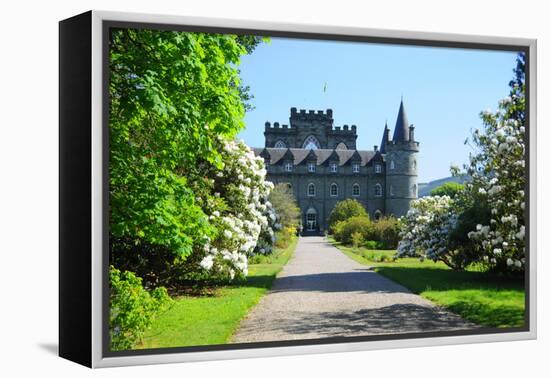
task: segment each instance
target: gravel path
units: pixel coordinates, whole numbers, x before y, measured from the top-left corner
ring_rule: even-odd
[[[299,240],[294,256],[275,280],[272,289],[248,315],[241,323],[240,327],[230,342],[236,343],[366,335],[466,329],[476,327],[458,316],[442,309],[398,284],[372,271],[349,258],[321,237],[303,237]]]

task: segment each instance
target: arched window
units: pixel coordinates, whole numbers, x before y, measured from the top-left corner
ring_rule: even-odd
[[[394,160],[391,160],[390,163],[390,168],[391,170],[395,169],[395,164]]]
[[[359,196],[360,194],[360,188],[359,184],[355,183],[354,185],[353,183],[352,190],[352,196]]]
[[[340,142],[336,147],[336,150],[346,150],[348,149],[346,144],[344,142]]]
[[[381,184],[376,184],[374,188],[375,196],[377,197],[381,197],[382,195],[382,188]]]
[[[375,220],[379,220],[381,218],[382,214],[383,213],[379,210],[376,210],[374,214],[374,218]]]
[[[311,197],[315,196],[315,185],[312,183],[311,182],[308,186],[307,191],[308,196],[312,196]]]
[[[274,147],[277,148],[286,148],[286,143],[284,141],[280,140],[279,140],[275,143]]]
[[[318,149],[320,148],[320,144],[318,140],[315,136],[311,135],[304,140],[303,147],[301,148],[308,149]]]
[[[334,197],[338,196],[338,187],[336,183],[332,183],[330,189],[330,195]]]
[[[393,184],[392,186],[391,184],[389,189],[390,191],[390,196],[394,196]]]

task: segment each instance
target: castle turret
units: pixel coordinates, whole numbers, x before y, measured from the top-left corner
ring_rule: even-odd
[[[386,145],[389,141],[389,133],[390,131],[387,125],[387,120],[386,122],[383,134],[382,140],[380,144],[380,151],[381,153],[385,153],[386,151],[385,147]]]
[[[419,144],[414,138],[414,126],[409,124],[405,110],[403,100],[401,101],[392,140],[386,144],[385,149],[386,175],[386,214],[399,217],[405,215],[410,206],[410,202],[418,197],[417,169],[417,157],[419,150]]]

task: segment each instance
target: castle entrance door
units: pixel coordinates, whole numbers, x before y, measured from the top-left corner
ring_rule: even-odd
[[[307,210],[306,217],[306,230],[309,231],[316,231],[317,229],[317,215],[315,209],[311,208]]]

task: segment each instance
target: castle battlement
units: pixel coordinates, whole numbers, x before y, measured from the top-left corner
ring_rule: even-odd
[[[308,121],[317,121],[321,120],[328,121],[332,121],[333,112],[332,109],[320,110],[311,110],[301,109],[299,110],[295,107],[291,107],[290,117],[291,121],[293,120]]]
[[[282,130],[287,131],[293,129],[295,129],[295,127],[290,126],[286,124],[282,124],[282,125],[278,122],[274,122],[273,125],[269,122],[265,122],[265,130],[268,131],[273,131]]]
[[[330,131],[332,134],[347,135],[355,135],[357,130],[357,126],[355,125],[351,125],[351,129],[349,125],[346,124],[342,126],[336,126],[332,127]]]

